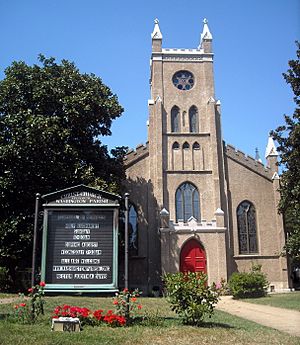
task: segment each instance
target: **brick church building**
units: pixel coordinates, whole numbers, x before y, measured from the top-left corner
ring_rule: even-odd
[[[277,165],[277,151],[270,137],[266,151],[267,166],[223,141],[221,129],[221,106],[215,95],[213,64],[212,36],[205,19],[200,44],[197,48],[187,49],[162,48],[162,34],[156,19],[152,37],[152,47],[150,81],[151,95],[149,101],[148,141],[134,150],[129,151],[125,159],[127,178],[126,186],[130,196],[130,208],[129,217],[131,234],[130,239],[130,285],[149,292],[156,286],[161,287],[161,275],[167,272],[190,271],[203,271],[207,273],[209,282],[218,281],[222,278],[227,280],[234,271],[247,271],[255,264],[261,264],[263,272],[267,274],[271,290],[279,291],[288,288],[287,260],[279,255],[284,244],[284,232],[282,218],[277,212],[279,179]]]

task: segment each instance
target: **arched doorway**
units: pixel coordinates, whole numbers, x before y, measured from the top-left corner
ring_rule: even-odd
[[[181,251],[180,260],[180,271],[183,272],[202,272],[207,273],[206,262],[206,256],[204,248],[201,245],[197,240],[193,239],[192,239],[187,242],[186,242]]]

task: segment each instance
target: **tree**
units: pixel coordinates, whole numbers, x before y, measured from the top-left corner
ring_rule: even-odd
[[[292,116],[285,115],[285,125],[279,127],[270,133],[278,143],[278,149],[280,156],[279,164],[283,167],[283,172],[281,178],[281,184],[280,189],[281,199],[279,207],[279,211],[284,215],[286,223],[286,229],[288,234],[285,248],[288,254],[295,259],[300,259],[300,65],[299,61],[300,55],[300,44],[296,41],[297,49],[297,59],[289,61],[289,68],[287,72],[283,74],[286,81],[292,88],[294,95],[294,100],[296,104],[296,108]]]
[[[28,265],[30,257],[35,196],[37,192],[44,194],[78,184],[83,183],[117,192],[125,175],[122,160],[126,148],[117,148],[109,154],[107,147],[101,144],[100,137],[111,134],[110,128],[112,121],[120,116],[123,110],[109,88],[102,83],[101,79],[93,74],[81,74],[74,64],[64,59],[59,65],[54,58],[46,58],[40,54],[38,65],[29,66],[23,62],[14,62],[5,71],[5,78],[0,81],[0,204],[1,211],[0,220],[0,265],[12,268]]]

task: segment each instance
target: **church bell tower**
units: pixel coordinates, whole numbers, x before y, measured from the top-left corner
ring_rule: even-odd
[[[150,78],[151,98],[148,102],[149,106],[149,129],[148,133],[150,169],[150,177],[153,188],[153,193],[165,222],[166,211],[170,220],[168,227],[161,228],[161,257],[162,273],[186,269],[180,254],[185,251],[185,243],[188,247],[188,251],[194,250],[191,245],[198,246],[199,257],[202,257],[199,270],[207,272],[207,263],[205,251],[209,243],[216,243],[210,246],[211,253],[218,252],[217,256],[212,260],[218,266],[218,270],[211,270],[210,278],[215,280],[226,275],[226,243],[225,238],[227,201],[225,189],[223,146],[221,136],[220,113],[220,102],[215,100],[212,42],[212,36],[205,18],[199,45],[194,49],[172,48],[162,48],[162,32],[156,19],[152,37],[151,74]],[[176,252],[175,259],[169,259]]]
[[[162,34],[156,18],[152,38],[151,75],[150,78],[151,98],[148,102],[149,106],[149,154],[151,162],[151,178],[154,188],[154,193],[159,206],[169,210],[171,219],[176,223],[182,215],[185,222],[188,215],[176,214],[176,203],[175,196],[177,187],[186,181],[192,183],[199,190],[200,206],[199,212],[190,216],[198,216],[197,220],[214,218],[215,211],[222,208],[221,176],[223,176],[223,157],[220,124],[220,102],[215,100],[212,43],[212,35],[209,29],[207,20],[205,18],[199,46],[194,49],[162,48]]]

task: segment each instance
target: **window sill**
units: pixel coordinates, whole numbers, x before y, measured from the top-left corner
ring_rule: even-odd
[[[234,255],[233,258],[237,260],[250,259],[254,258],[261,259],[276,259],[280,257],[280,255],[273,255],[255,254],[243,254],[239,255]]]

